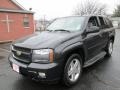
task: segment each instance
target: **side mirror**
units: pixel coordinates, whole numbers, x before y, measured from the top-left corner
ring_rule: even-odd
[[[99,32],[100,28],[96,26],[92,26],[88,29],[87,30],[86,32],[89,33],[94,33]]]

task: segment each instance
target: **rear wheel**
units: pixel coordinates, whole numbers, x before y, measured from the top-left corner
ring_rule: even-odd
[[[80,78],[82,71],[82,60],[79,54],[74,54],[69,57],[64,69],[64,72],[63,81],[66,86],[71,86],[77,83]]]
[[[110,40],[107,46],[107,50],[106,51],[108,57],[109,55],[109,58],[112,54],[113,50],[113,42],[114,41]]]

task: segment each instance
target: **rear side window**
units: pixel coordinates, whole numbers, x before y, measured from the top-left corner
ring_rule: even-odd
[[[105,28],[106,25],[104,20],[103,17],[99,17],[100,25],[102,28]]]

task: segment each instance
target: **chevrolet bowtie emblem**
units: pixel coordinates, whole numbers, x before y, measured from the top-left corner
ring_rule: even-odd
[[[21,51],[16,51],[16,53],[19,57],[22,53]]]

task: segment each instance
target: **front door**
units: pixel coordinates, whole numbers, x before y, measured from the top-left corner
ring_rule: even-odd
[[[92,58],[98,54],[99,52],[100,54],[100,47],[102,36],[101,37],[100,32],[93,32],[95,33],[90,33],[86,34],[86,38],[85,36],[84,41],[85,46],[87,49],[87,60],[91,59]],[[91,27],[91,26],[95,26],[99,27],[99,26],[98,22],[97,17],[91,17],[88,22],[88,24],[86,28],[86,31],[90,29],[87,29]]]

